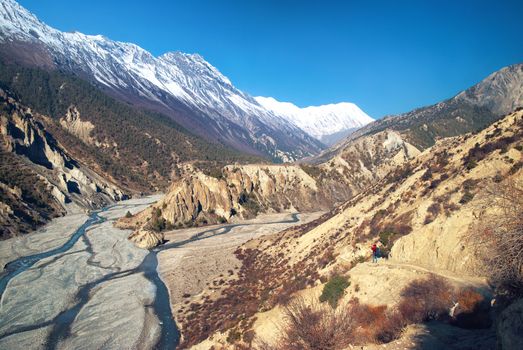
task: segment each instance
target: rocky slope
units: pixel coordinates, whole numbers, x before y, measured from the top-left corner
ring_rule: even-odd
[[[256,165],[230,165],[222,168],[220,173],[209,176],[198,170],[186,171],[186,175],[174,181],[164,198],[146,210],[130,218],[121,218],[117,225],[123,228],[134,228],[135,232],[129,238],[140,246],[150,248],[162,243],[160,231],[167,229],[196,226],[215,223],[234,222],[240,219],[254,218],[260,212],[266,213],[288,211],[294,212],[301,211],[325,210],[333,204],[332,198],[319,188],[317,181],[297,165]]]
[[[367,125],[356,131],[345,140],[317,157],[317,162],[330,158],[356,139],[390,129],[399,133],[404,140],[421,150],[430,147],[439,139],[444,137],[455,136],[474,131],[480,130],[499,118],[523,106],[523,64],[517,64],[500,69],[493,73],[479,83],[451,98],[431,106],[424,107],[396,116],[388,116]]]
[[[20,104],[4,90],[0,88],[0,129],[2,160],[2,165],[0,182],[2,195],[0,203],[1,207],[0,213],[1,223],[0,237],[5,238],[32,230],[54,217],[64,214],[67,207],[74,206],[90,209],[100,207],[127,197],[124,191],[72,157],[48,131],[44,126],[47,122],[46,117],[32,113],[30,109]],[[76,125],[81,122],[77,118]]]
[[[288,161],[314,154],[322,149],[323,145],[292,123],[262,107],[254,98],[239,90],[213,66],[197,54],[170,52],[157,57],[134,44],[114,41],[100,35],[87,35],[77,32],[61,32],[41,22],[32,14],[13,0],[1,0],[0,5],[0,44],[3,56],[18,62],[63,70],[87,79],[119,99],[165,114],[186,128],[207,139],[222,142],[237,149],[281,161]]]
[[[390,265],[383,274],[365,274],[366,282],[351,287],[346,296],[346,300],[355,295],[366,296],[369,303],[379,304],[383,302],[373,288],[383,285],[381,279],[396,273],[411,282],[415,275],[402,275],[398,269],[416,269],[439,274],[450,280],[452,275],[458,275],[460,280],[472,280],[483,273],[473,247],[466,241],[478,214],[484,191],[497,183],[523,179],[523,110],[508,116],[479,133],[444,139],[393,171],[383,179],[316,221],[306,225],[246,243],[236,254],[243,264],[238,275],[215,288],[192,298],[190,308],[178,315],[178,323],[182,326],[185,346],[193,345],[213,335],[214,340],[205,344],[218,344],[231,334],[240,334],[237,341],[250,329],[261,338],[275,332],[274,324],[281,318],[283,310],[277,306],[293,295],[313,295],[333,273],[357,275],[354,267],[369,256],[371,242],[379,241],[385,254],[390,251]],[[400,283],[391,283],[389,293],[397,293],[404,286]]]

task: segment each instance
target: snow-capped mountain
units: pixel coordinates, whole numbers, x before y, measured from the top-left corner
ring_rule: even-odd
[[[253,153],[264,154],[283,161],[293,160],[316,153],[322,149],[322,144],[291,122],[265,109],[252,97],[235,88],[229,80],[199,55],[173,52],[156,57],[135,44],[114,41],[100,35],[87,35],[77,32],[61,32],[41,22],[32,14],[13,0],[0,0],[0,49],[3,55],[27,64],[42,65],[68,71],[88,80],[115,96],[130,103],[166,114],[196,134],[225,143],[238,149]]]
[[[350,132],[367,124],[375,120],[364,112],[355,104],[346,102],[301,108],[289,102],[281,102],[271,97],[260,97],[255,98],[262,106],[280,116],[293,123],[312,136],[326,144],[331,145],[347,136]]]

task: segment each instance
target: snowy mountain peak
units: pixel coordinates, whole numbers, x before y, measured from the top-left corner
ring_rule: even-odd
[[[293,123],[317,139],[328,145],[332,145],[343,138],[353,130],[361,127],[373,121],[373,119],[364,112],[355,104],[346,102],[301,108],[289,102],[281,102],[271,97],[261,97],[256,97],[257,102],[265,108]]]
[[[268,98],[255,98],[239,90],[216,68],[198,54],[190,54],[177,51],[169,52],[157,57],[135,44],[115,41],[101,35],[88,35],[78,32],[62,32],[47,25],[13,0],[0,0],[0,48],[16,57],[26,55],[22,59],[45,56],[39,59],[49,66],[71,72],[88,80],[130,103],[165,113],[185,127],[204,137],[221,141],[235,148],[257,154],[265,154],[276,160],[289,161],[317,153],[324,147],[321,142],[330,144],[342,137],[351,129],[360,127],[373,120],[355,105],[346,103],[315,107],[299,108],[289,103],[284,103]],[[19,42],[25,45],[23,50],[17,49]]]

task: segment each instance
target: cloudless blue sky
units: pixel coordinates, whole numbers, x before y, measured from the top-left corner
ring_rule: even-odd
[[[19,0],[20,3],[49,25],[64,31],[78,31],[88,34],[102,34],[114,40],[133,42],[156,55],[175,50],[200,54],[229,78],[236,86],[252,95],[271,96],[303,106],[345,101],[354,102],[374,118],[403,112],[450,97],[506,65],[523,62],[523,1],[464,1],[376,1],[240,0],[134,1],[96,0],[82,1],[60,0]]]

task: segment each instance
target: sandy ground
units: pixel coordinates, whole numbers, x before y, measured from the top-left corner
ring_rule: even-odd
[[[113,228],[112,220],[123,215],[128,209],[133,213],[143,209],[148,203],[157,200],[157,196],[123,202],[100,214],[109,220],[103,223],[94,225],[75,244],[70,250],[42,260],[12,279],[7,286],[0,303],[0,349],[41,349],[51,340],[58,349],[125,348],[151,348],[160,330],[158,321],[148,306],[154,298],[155,286],[141,275],[132,271],[141,263],[148,252],[134,247],[126,238],[130,232]],[[55,220],[36,234],[0,242],[0,262],[2,266],[20,256],[32,254],[60,246],[88,217],[84,214],[74,214]]]
[[[173,247],[162,251],[158,254],[160,275],[169,290],[173,314],[176,314],[183,302],[188,299],[182,296],[187,293],[193,297],[199,294],[209,283],[222,274],[225,276],[229,274],[229,270],[236,272],[240,265],[240,263],[233,254],[237,247],[248,240],[281,231],[291,226],[308,222],[317,218],[323,213],[304,213],[298,214],[299,223],[281,223],[281,221],[291,221],[292,215],[287,213],[259,215],[256,219],[240,222],[228,232],[223,233],[227,225],[220,225],[189,229],[177,230],[167,233],[165,237],[169,242]],[[199,240],[187,242],[191,237],[204,233]]]

